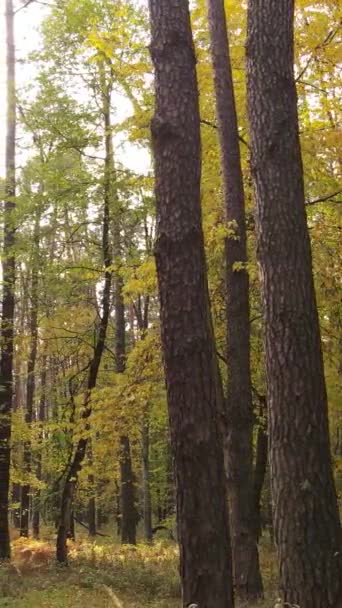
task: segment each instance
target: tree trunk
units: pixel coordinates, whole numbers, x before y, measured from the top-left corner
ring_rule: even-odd
[[[40,213],[38,212],[35,222],[33,238],[32,273],[31,284],[31,308],[29,316],[30,346],[27,367],[26,400],[25,422],[30,432],[33,419],[33,409],[35,390],[35,371],[37,354],[38,338],[38,288],[39,276],[38,272],[39,256]],[[28,482],[22,486],[21,493],[21,513],[20,536],[25,537],[29,536],[30,487]],[[24,457],[23,461],[25,473],[28,477],[31,472],[32,451],[31,450],[31,439],[26,439],[24,446]]]
[[[42,367],[40,385],[41,395],[40,395],[38,415],[38,420],[41,426],[39,434],[40,444],[40,450],[42,449],[43,435],[43,425],[46,418],[46,395],[47,373],[47,356],[45,351],[42,358]],[[33,538],[38,539],[40,535],[40,499],[41,491],[37,490],[33,498],[33,507],[32,526]],[[36,466],[36,475],[38,480],[42,481],[42,454],[39,450]],[[46,348],[45,344],[43,348]]]
[[[91,496],[88,501],[88,511],[87,515],[89,532],[89,536],[93,538],[95,537],[97,532],[96,517],[96,501],[95,496]],[[94,477],[93,475],[89,475],[89,481],[92,485],[93,488],[94,486]]]
[[[120,436],[120,473],[121,495],[121,543],[136,544],[136,531],[137,517],[135,505],[135,490],[134,477],[132,467],[130,441],[127,434]],[[115,318],[115,372],[119,374],[125,372],[126,360],[125,314],[125,308],[122,290],[123,290],[123,281],[118,272],[115,278],[115,292],[114,296]],[[117,265],[120,265],[121,254],[120,231],[120,217],[117,216],[114,227],[114,238],[115,260]]]
[[[102,252],[105,271],[101,307],[102,313],[98,324],[96,342],[93,357],[90,363],[86,389],[82,412],[82,416],[85,426],[85,432],[89,431],[89,421],[92,410],[90,401],[91,391],[95,388],[99,369],[104,349],[110,310],[110,298],[112,273],[111,271],[112,259],[109,242],[111,187],[111,180],[110,145],[109,140],[111,136],[109,131],[105,129],[105,138],[106,152],[105,165],[104,198],[102,241]],[[62,495],[60,517],[56,547],[56,558],[61,563],[67,563],[67,538],[69,530],[73,506],[73,501],[79,473],[86,454],[88,439],[87,435],[79,439],[65,479]]]
[[[256,452],[253,487],[252,503],[253,509],[253,524],[256,537],[259,541],[262,532],[261,509],[261,500],[267,467],[268,457],[268,442],[267,431],[262,421],[259,426],[257,435]]]
[[[150,479],[149,450],[149,428],[148,411],[143,422],[142,435],[142,471],[143,493],[143,510],[144,532],[146,541],[150,543],[153,539],[152,528],[152,507],[151,502]]]
[[[177,493],[177,512],[183,606],[194,603],[203,608],[227,608],[233,606],[233,599],[228,519],[227,515],[223,450],[219,416],[223,414],[223,397],[217,362],[210,311],[200,201],[201,155],[198,92],[195,66],[196,62],[187,0],[150,0],[152,33],[151,54],[155,69],[156,107],[152,127],[152,135],[155,163],[157,219],[158,231],[155,251],[161,308],[161,329],[169,414]]]
[[[89,537],[95,537],[97,532],[96,519],[96,507],[95,484],[95,478],[93,473],[88,474],[88,481],[90,488],[90,496],[88,500],[88,506],[87,517],[89,533]],[[91,467],[93,466],[93,459],[92,442],[90,438],[88,444],[88,460]]]
[[[152,508],[150,482],[150,434],[149,411],[149,407],[147,403],[144,411],[142,429],[142,474],[143,496],[143,512],[144,532],[145,540],[149,543],[153,542],[152,514]],[[148,295],[144,299],[144,307],[141,302],[142,298],[139,296],[138,304],[134,307],[137,319],[137,323],[141,341],[145,338],[149,322],[149,307],[150,299]],[[146,241],[146,251],[149,251],[148,244]]]
[[[137,515],[135,505],[135,489],[134,478],[132,468],[129,439],[127,435],[123,435],[120,439],[120,462],[121,484],[121,539],[122,543],[132,544],[136,544],[136,531]]]
[[[244,191],[240,154],[237,118],[224,4],[224,0],[207,0],[216,101],[217,116],[221,149],[221,157],[224,187],[226,217],[229,230],[234,230],[234,235],[226,240],[227,331],[228,394],[227,399],[228,420],[227,451],[227,469],[234,580],[236,592],[243,600],[253,600],[263,596],[263,587],[259,564],[258,548],[253,519],[252,485],[253,481],[253,413],[250,359],[249,278],[246,266],[247,258],[247,246]]]
[[[115,480],[115,507],[116,505],[115,515],[117,527],[117,538],[121,537],[121,495],[120,488],[119,484],[117,480]]]
[[[105,203],[104,223],[103,228],[104,235],[103,242],[105,257],[105,282],[102,299],[102,316],[99,325],[96,345],[89,369],[85,399],[83,405],[82,418],[85,424],[85,431],[89,431],[89,419],[92,411],[90,402],[91,392],[96,386],[97,377],[103,353],[110,309],[111,263],[108,241],[109,209]],[[82,467],[86,452],[88,440],[87,435],[78,440],[73,458],[69,467],[63,489],[61,504],[60,518],[57,537],[56,552],[57,561],[61,563],[67,563],[67,547],[66,542],[70,529],[70,525],[73,509],[73,501],[79,473]]]
[[[1,351],[0,358],[0,497],[0,559],[10,559],[10,541],[8,513],[9,505],[10,464],[11,418],[13,391],[13,351],[15,291],[15,255],[14,251],[15,239],[15,227],[13,223],[13,213],[15,209],[15,136],[16,132],[15,67],[14,22],[13,4],[12,0],[6,0],[7,64],[7,126],[6,149],[6,176],[3,227],[4,240],[2,258],[2,287]]]
[[[279,554],[281,595],[285,602],[305,608],[334,608],[342,606],[342,552],[341,531],[331,461],[327,403],[319,324],[312,272],[312,257],[305,211],[303,171],[299,138],[296,89],[293,70],[294,50],[293,38],[294,0],[250,0],[248,18],[247,62],[249,115],[251,130],[252,168],[256,196],[257,242],[262,284],[266,331],[266,358],[268,389],[270,460],[272,496],[274,511],[275,539]]]

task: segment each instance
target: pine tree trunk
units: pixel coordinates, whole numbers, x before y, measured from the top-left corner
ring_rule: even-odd
[[[248,16],[248,36],[247,45],[248,103],[251,132],[252,168],[256,197],[257,241],[265,315],[269,421],[269,440],[272,496],[274,511],[275,539],[279,554],[281,595],[285,602],[305,608],[336,608],[342,606],[342,548],[341,531],[331,463],[327,402],[319,326],[312,271],[312,257],[305,208],[302,160],[299,137],[296,88],[293,69],[294,53],[294,0],[250,0]]]
[[[167,394],[177,493],[177,512],[183,606],[194,603],[203,608],[228,608],[233,606],[233,595],[222,439],[219,418],[223,411],[222,385],[219,375],[210,312],[200,202],[201,156],[198,92],[195,66],[196,62],[187,0],[149,0],[152,30],[151,54],[155,69],[156,107],[152,127],[152,134],[155,163],[157,218],[158,231],[155,251],[161,308],[161,327]]]
[[[255,533],[252,494],[253,472],[253,413],[250,359],[249,278],[246,267],[247,257],[247,246],[244,191],[240,154],[237,118],[224,4],[223,0],[207,0],[216,101],[224,186],[226,219],[230,230],[234,229],[234,235],[226,241],[227,332],[228,395],[227,399],[228,421],[227,450],[227,469],[234,579],[235,589],[241,599],[251,600],[263,597],[263,588],[259,564],[257,540]]]
[[[0,378],[0,507],[0,559],[10,559],[9,506],[10,466],[11,417],[13,393],[13,350],[15,291],[15,256],[14,252],[15,238],[15,227],[13,223],[13,213],[15,209],[15,136],[16,132],[15,67],[14,17],[12,0],[6,0],[7,64],[7,126],[6,149],[6,173],[5,196],[3,223],[4,239],[2,257],[2,308],[1,331]]]

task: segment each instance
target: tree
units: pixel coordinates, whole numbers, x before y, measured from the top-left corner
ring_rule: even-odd
[[[110,172],[111,162],[109,156],[110,148],[106,142],[106,150],[104,176],[102,239],[102,249],[104,277],[101,301],[101,308],[96,330],[96,338],[92,357],[87,366],[88,372],[81,419],[84,423],[85,429],[89,434],[90,426],[90,417],[92,412],[91,397],[91,391],[95,388],[102,357],[104,350],[110,311],[110,296],[112,277],[112,256],[109,238],[110,230],[111,182],[112,176]],[[67,537],[69,530],[77,481],[86,453],[89,436],[83,435],[77,442],[75,451],[71,458],[68,466],[63,488],[56,549],[57,560],[61,563],[67,563]],[[104,132],[105,142],[110,133]]]
[[[214,76],[218,125],[220,139],[224,188],[226,218],[231,236],[227,238],[226,245],[227,331],[227,356],[228,378],[227,415],[227,468],[231,534],[233,557],[234,583],[238,594],[242,599],[254,599],[262,596],[263,592],[253,514],[252,492],[253,482],[253,412],[250,358],[249,280],[247,266],[247,243],[243,178],[240,155],[238,126],[224,4],[223,0],[208,0],[208,17],[211,39],[211,48]]]
[[[33,247],[31,265],[32,269],[31,276],[31,302],[29,318],[30,343],[28,356],[27,369],[26,398],[26,404],[25,421],[29,428],[29,433],[31,433],[31,427],[34,417],[34,402],[36,383],[35,377],[36,371],[36,363],[38,347],[38,300],[39,278],[39,236],[41,216],[40,209],[37,209],[34,226],[33,239]],[[21,513],[20,536],[29,537],[30,486],[28,482],[21,488]],[[32,462],[32,455],[31,436],[24,444],[24,462],[26,475],[31,474]]]
[[[155,68],[156,109],[151,128],[155,161],[157,218],[158,231],[155,250],[161,309],[161,329],[169,414],[177,493],[177,513],[180,550],[182,592],[184,605],[195,603],[204,608],[214,605],[220,608],[227,608],[233,605],[233,599],[222,442],[219,418],[222,413],[223,399],[216,357],[210,313],[200,205],[201,148],[196,63],[187,0],[151,0],[149,5],[152,31],[151,55]]]
[[[294,4],[293,0],[250,0],[248,15],[247,61],[247,92],[251,134],[252,168],[256,197],[257,240],[265,314],[271,479],[276,543],[279,552],[281,593],[285,602],[307,608],[336,608],[342,606],[342,539],[331,462],[327,402],[319,325],[313,279],[311,250],[305,210],[303,171],[299,138],[296,88],[293,68],[294,58],[293,28]]]
[[[2,280],[3,284],[2,301],[0,372],[0,519],[0,559],[10,559],[10,540],[8,519],[10,468],[11,417],[13,393],[13,354],[15,291],[15,254],[14,250],[15,238],[14,213],[15,209],[15,154],[16,112],[14,20],[13,4],[12,0],[6,0],[7,61],[7,125],[6,148],[6,173],[4,215],[4,239],[2,259]]]

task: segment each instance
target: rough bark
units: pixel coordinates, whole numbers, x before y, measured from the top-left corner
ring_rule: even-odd
[[[284,601],[305,608],[334,608],[342,606],[342,554],[341,531],[331,463],[327,402],[319,324],[312,271],[312,257],[305,211],[303,172],[298,126],[297,99],[293,69],[294,51],[293,36],[294,0],[250,0],[248,16],[247,65],[248,85],[248,104],[251,133],[252,167],[256,198],[257,247],[261,274],[266,330],[266,356],[268,391],[270,460],[272,496],[274,511],[275,539],[279,554],[281,595]]]
[[[13,213],[15,209],[15,138],[16,130],[15,71],[14,15],[12,0],[6,0],[6,8],[7,58],[6,62],[7,78],[7,125],[6,148],[6,175],[3,225],[4,237],[2,256],[2,282],[3,286],[2,295],[1,342],[0,367],[0,506],[0,559],[10,559],[10,540],[8,515],[9,503],[10,465],[11,417],[13,393],[13,351],[15,292],[15,255],[14,251],[15,239],[15,227],[13,221]]]
[[[247,247],[244,192],[240,153],[238,127],[225,10],[223,0],[207,0],[216,101],[217,118],[220,142],[226,218],[229,230],[233,230],[234,234],[226,239],[226,286],[228,387],[227,402],[227,471],[234,581],[236,592],[243,599],[252,600],[263,596],[263,588],[259,562],[257,539],[255,532],[252,495],[253,473],[253,414],[250,355],[249,278],[246,266],[247,258]]]
[[[222,388],[218,370],[210,312],[200,202],[201,152],[196,62],[187,0],[149,0],[152,31],[151,55],[155,68],[156,107],[152,125],[153,152],[155,160],[157,220],[156,258],[161,310],[161,329],[172,445],[177,493],[177,512],[183,606],[194,603],[203,608],[227,608],[233,606],[231,566],[222,441],[219,418],[223,408]]]

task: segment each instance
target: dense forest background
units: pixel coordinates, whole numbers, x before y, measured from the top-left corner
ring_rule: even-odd
[[[59,538],[59,561],[63,561],[66,538],[88,535],[99,542],[120,541],[126,544],[163,540],[167,544],[177,540],[175,485],[160,332],[160,308],[155,260],[156,217],[150,122],[154,113],[153,67],[150,55],[150,26],[146,2],[102,0],[57,0],[41,4],[44,14],[33,54],[21,58],[20,70],[29,70],[34,78],[10,93],[9,111],[15,118],[15,181],[11,192],[4,178],[0,184],[8,208],[1,229],[7,243],[2,261],[15,267],[15,281],[8,284],[4,268],[2,298],[10,285],[14,289],[13,386],[11,425],[11,477],[9,511],[12,537]],[[300,142],[304,166],[305,200],[311,246],[329,406],[330,436],[334,476],[339,499],[342,491],[342,313],[341,302],[342,222],[341,156],[340,1],[297,0],[295,16],[295,74],[298,99]],[[257,261],[250,139],[247,115],[245,58],[247,3],[225,2],[227,16],[245,204],[246,256],[232,265],[232,273],[248,273],[252,418],[250,424],[255,477],[251,499],[257,536],[272,546],[273,532],[270,476],[267,464],[267,400],[263,308]],[[201,208],[215,346],[225,393],[229,392],[229,376],[235,357],[226,349],[227,305],[226,243],[236,238],[236,219],[227,220],[224,204],[224,186],[206,1],[191,2],[191,22],[196,54],[200,110],[202,154]],[[31,3],[18,3],[14,8],[30,17]]]

